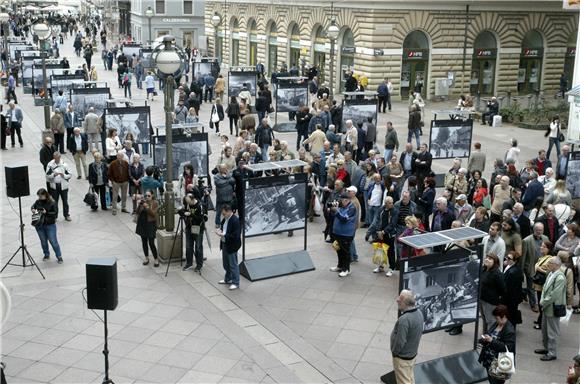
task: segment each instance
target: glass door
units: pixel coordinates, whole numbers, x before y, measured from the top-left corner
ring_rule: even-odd
[[[318,75],[318,83],[320,87],[324,82],[325,80],[325,64],[326,56],[324,52],[315,52],[314,55],[314,64],[317,65],[319,74]]]
[[[249,61],[248,65],[254,66],[257,65],[257,53],[258,49],[257,42],[250,42],[249,57]]]

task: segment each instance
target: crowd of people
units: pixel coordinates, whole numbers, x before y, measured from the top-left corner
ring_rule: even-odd
[[[533,327],[541,331],[541,348],[536,350],[543,362],[557,359],[560,321],[568,309],[580,314],[579,305],[574,305],[575,289],[580,289],[579,264],[572,258],[580,255],[580,214],[565,183],[569,146],[559,144],[559,119],[555,117],[550,127],[548,153],[542,148],[534,159],[521,159],[517,141],[512,138],[504,158],[494,160],[491,179],[482,176],[489,163],[481,144],[476,142],[467,162],[455,157],[440,186],[432,169],[432,157],[427,144],[420,141],[425,103],[417,91],[410,100],[408,134],[401,140],[391,121],[386,123],[383,146],[378,146],[379,127],[372,121],[342,121],[339,106],[324,85],[318,86],[315,66],[308,75],[308,87],[313,96],[311,105],[301,105],[289,118],[296,123],[296,147],[275,135],[269,115],[273,109],[271,84],[261,75],[255,100],[245,88],[237,96],[224,101],[225,81],[219,71],[200,78],[183,76],[177,82],[174,122],[197,124],[202,103],[211,103],[208,125],[221,139],[220,154],[206,185],[200,182],[199,169],[187,164],[179,178],[180,215],[185,219],[186,270],[201,272],[203,265],[203,238],[211,205],[215,206],[215,232],[220,238],[225,276],[220,282],[236,290],[240,284],[237,255],[244,220],[243,199],[244,181],[250,178],[305,172],[308,178],[305,212],[309,220],[324,219],[324,239],[337,253],[337,263],[329,269],[343,279],[351,274],[351,263],[356,263],[366,250],[358,251],[354,238],[362,235],[367,242],[386,244],[386,257],[378,259],[372,272],[393,276],[405,258],[420,257],[431,250],[411,250],[400,242],[401,237],[467,226],[489,233],[486,237],[465,243],[469,248],[482,244],[484,257],[481,279],[481,305],[484,328],[482,362],[487,369],[504,347],[515,353],[515,327],[525,322],[518,307],[525,301],[538,316]],[[87,179],[92,198],[85,198],[92,209],[119,211],[132,215],[143,246],[144,265],[148,265],[151,252],[155,267],[160,265],[155,239],[164,180],[155,166],[144,166],[138,146],[131,134],[121,138],[110,128],[102,145],[102,120],[90,109],[83,122],[61,91],[54,98],[49,134],[38,153],[46,178],[46,188],[39,189],[32,210],[44,213],[44,220],[36,228],[46,260],[50,257],[49,242],[60,264],[63,260],[56,233],[56,221],[60,212],[66,221],[71,221],[67,194],[73,173],[63,156],[68,150],[75,161],[77,180]],[[130,99],[133,78],[139,89],[144,81],[148,95],[155,96],[155,80],[138,57],[129,58],[108,43],[105,29],[100,30],[103,66],[110,71],[116,59],[118,85]],[[90,80],[97,80],[91,60],[98,25],[80,30],[78,24],[67,24],[61,33],[75,35],[74,49],[87,63],[78,69]],[[9,79],[7,96],[10,100],[3,121],[2,149],[6,149],[6,129],[10,129],[13,148],[16,134],[23,147],[20,131],[24,117]],[[303,161],[304,165],[286,169],[255,172],[246,167],[257,163],[296,159]],[[392,84],[387,78],[378,90],[381,111],[391,110]],[[347,91],[364,90],[366,79],[347,73]],[[402,365],[417,353],[399,348],[394,355]],[[404,293],[400,300],[406,310],[415,308],[415,299]],[[496,111],[494,98],[482,122],[490,124]],[[556,146],[557,163],[550,163],[551,147]],[[228,117],[229,137],[219,126]],[[451,335],[461,334],[461,326],[448,329]],[[423,323],[418,310],[411,320]],[[469,107],[467,99],[460,99],[460,108]],[[283,65],[280,72],[289,72]],[[208,197],[215,196],[215,205]]]

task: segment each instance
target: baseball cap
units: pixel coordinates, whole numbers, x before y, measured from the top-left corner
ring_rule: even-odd
[[[354,186],[350,186],[347,188],[345,189],[350,192],[354,192],[356,194],[358,191],[356,187]]]
[[[467,200],[467,196],[465,194],[461,194],[459,195],[454,199],[457,200]]]

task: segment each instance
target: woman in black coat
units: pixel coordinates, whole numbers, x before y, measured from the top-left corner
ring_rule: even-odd
[[[479,357],[479,361],[488,371],[488,379],[491,384],[501,384],[505,383],[505,379],[500,379],[489,374],[492,363],[498,356],[500,352],[506,352],[506,348],[515,355],[516,349],[516,338],[515,329],[509,321],[507,317],[508,309],[503,305],[499,305],[492,311],[495,321],[489,329],[487,334],[482,335],[479,341],[483,346]]]
[[[480,278],[480,287],[481,291],[480,295],[481,313],[483,320],[483,331],[485,334],[494,322],[494,317],[493,312],[495,308],[500,302],[501,297],[505,294],[505,285],[500,268],[500,264],[498,256],[492,253],[488,253],[485,257],[483,262],[484,266]]]
[[[502,297],[501,302],[507,307],[508,311],[507,317],[511,324],[516,328],[516,325],[522,323],[521,313],[518,309],[519,304],[523,301],[523,297],[521,288],[523,283],[523,275],[521,267],[515,262],[516,258],[512,251],[505,256],[503,278],[506,289],[505,293]]]
[[[159,265],[157,250],[155,244],[156,233],[157,229],[157,216],[158,204],[154,197],[153,193],[151,191],[147,191],[144,196],[144,198],[140,200],[136,211],[137,217],[136,233],[141,237],[143,250],[144,251],[145,259],[143,265],[149,265],[149,248],[150,248],[155,261],[153,266],[158,267]]]
[[[302,104],[300,104],[296,113],[296,121],[297,139],[296,150],[299,150],[301,144],[308,136],[308,128],[312,115],[311,115],[308,107]]]
[[[433,209],[433,205],[436,193],[435,192],[435,180],[431,178],[426,178],[423,180],[424,186],[421,196],[417,196],[417,201],[418,209],[422,214],[422,221],[425,227],[425,231],[429,231],[429,217],[431,214]]]
[[[212,107],[210,115],[210,128],[211,128],[215,127],[216,131],[216,134],[219,135],[219,126],[220,122],[224,120],[225,115],[224,113],[224,109],[219,98],[216,98]],[[217,117],[217,119],[214,118],[214,113]],[[216,120],[218,121],[213,121]]]
[[[227,114],[229,118],[230,130],[230,135],[233,135],[233,129],[235,125],[236,136],[240,135],[239,134],[238,125],[238,121],[240,118],[240,109],[239,105],[235,96],[231,96],[230,101],[226,110],[226,114]]]

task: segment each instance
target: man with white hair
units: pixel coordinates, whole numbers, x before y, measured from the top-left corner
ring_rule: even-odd
[[[93,148],[93,143],[95,148],[97,148],[100,138],[101,128],[99,125],[99,117],[95,113],[94,107],[90,107],[88,112],[85,116],[82,127],[84,132],[87,136],[89,145],[92,150]]]
[[[542,291],[540,300],[540,304],[543,313],[542,320],[542,338],[543,348],[534,350],[534,353],[544,355],[539,359],[545,361],[549,361],[557,359],[557,353],[558,341],[560,334],[560,318],[562,314],[556,313],[556,309],[564,307],[564,313],[566,306],[566,278],[560,268],[562,263],[559,257],[555,256],[548,261],[548,270],[550,271],[546,278]]]
[[[82,134],[80,128],[77,127],[73,129],[73,135],[69,137],[67,145],[73,156],[75,162],[77,173],[77,179],[82,179],[82,172],[84,169],[84,174],[86,179],[88,179],[88,168],[86,164],[86,155],[88,151],[88,142],[86,134]],[[82,168],[80,167],[82,162]]]
[[[345,138],[345,149],[351,153],[355,153],[357,149],[358,136],[358,132],[356,128],[353,124],[352,120],[346,120],[345,125],[346,129]]]
[[[330,124],[326,133],[326,139],[331,145],[338,144],[340,145],[341,141],[341,135],[336,133],[336,128],[334,124]]]
[[[452,223],[455,219],[453,213],[449,211],[448,206],[448,202],[446,198],[441,196],[434,201],[436,206],[433,212],[433,216],[431,226],[431,231],[435,232],[443,230],[450,229]]]
[[[547,236],[544,235],[544,225],[538,221],[533,227],[533,233],[523,238],[522,245],[522,255],[518,261],[526,280],[526,288],[523,289],[525,294],[528,298],[528,302],[533,312],[539,312],[538,308],[536,294],[532,287],[533,284],[532,277],[535,273],[535,265],[540,256],[540,247],[544,242],[549,240]]]
[[[423,331],[424,321],[423,314],[416,306],[414,294],[408,290],[402,290],[396,300],[400,315],[392,330],[390,338],[390,345],[393,362],[393,366],[396,378],[396,382],[401,384],[406,383],[415,383],[414,376],[414,365]],[[386,377],[381,377],[381,381],[386,382]]]
[[[567,166],[569,153],[570,153],[570,146],[567,144],[562,147],[561,155],[559,156],[558,157],[556,169],[556,179],[566,179]]]
[[[553,168],[549,167],[545,169],[545,175],[538,178],[538,181],[543,184],[544,192],[544,199],[546,199],[554,189],[556,184],[555,172],[554,172]]]

